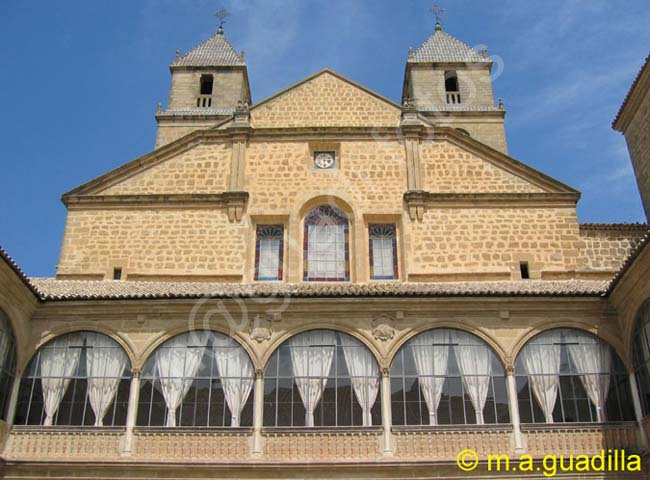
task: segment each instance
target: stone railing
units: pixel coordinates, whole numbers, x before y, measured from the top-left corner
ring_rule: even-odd
[[[456,104],[460,104],[461,102],[461,96],[460,92],[446,92],[446,98],[447,104],[455,105]]]
[[[393,427],[390,437],[390,450],[386,449],[384,433],[382,427],[313,429],[270,428],[262,430],[259,445],[261,451],[253,454],[254,434],[251,428],[193,430],[153,428],[135,428],[129,452],[125,451],[125,429],[117,427],[91,428],[85,427],[13,427],[7,437],[1,457],[8,461],[131,462],[156,463],[207,463],[220,464],[256,462],[264,464],[390,462],[453,461],[461,450],[470,448],[476,451],[480,459],[485,460],[488,454],[515,454],[512,425],[468,425],[464,426],[411,427]],[[624,449],[629,452],[641,450],[638,425],[633,422],[603,424],[525,424],[522,428],[526,453],[538,458],[548,454],[583,454],[592,455],[608,449]],[[650,424],[649,418],[643,423],[647,429]]]
[[[470,448],[476,451],[480,458],[486,458],[488,454],[499,452],[509,453],[512,449],[510,439],[513,428],[509,425],[482,425],[480,426],[449,426],[427,427],[393,427],[393,447],[395,459],[404,460],[454,460],[459,452],[464,449]]]
[[[212,106],[212,97],[203,95],[198,97],[197,98],[197,105],[195,105],[199,108],[208,108]]]
[[[13,426],[6,442],[3,454],[4,460],[27,460],[31,459],[46,460],[79,460],[88,461],[92,460],[101,461],[119,460],[124,432],[124,428],[113,428],[109,427],[97,428],[65,428],[19,427]]]
[[[370,461],[380,458],[383,447],[382,438],[382,430],[379,426],[375,428],[353,429],[319,429],[315,430],[299,429],[268,429],[263,432],[264,445],[263,450],[264,459],[271,462],[301,462],[318,460],[327,462]]]
[[[169,462],[190,461],[194,462],[227,463],[246,460],[250,458],[252,435],[252,429],[246,428],[208,430],[202,431],[192,430],[144,429],[135,430],[134,437],[134,444],[131,456],[137,460],[158,462],[162,463]]]
[[[640,450],[639,431],[637,424],[633,422],[624,422],[620,423],[598,424],[555,424],[551,425],[541,424],[530,424],[522,425],[522,431],[526,437],[528,447],[526,451],[534,457],[541,457],[547,454],[581,454],[592,455],[608,449],[625,449],[629,451],[635,451]]]

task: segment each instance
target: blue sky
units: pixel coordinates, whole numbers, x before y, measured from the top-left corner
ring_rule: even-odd
[[[154,111],[158,101],[166,102],[169,85],[168,66],[177,48],[184,52],[214,33],[217,21],[211,15],[222,4],[204,0],[60,0],[4,0],[0,12],[0,163],[0,242],[30,276],[54,275],[66,214],[59,195],[152,149],[155,135]],[[596,0],[497,1],[439,0],[445,10],[445,30],[471,45],[487,45],[502,71],[494,83],[495,96],[504,98],[507,110],[506,124],[510,155],[582,191],[578,212],[582,222],[638,222],[644,219],[624,139],[609,126],[650,47],[650,11],[647,0],[606,1]],[[245,48],[254,103],[327,66],[399,102],[408,46],[417,47],[434,31],[429,1],[343,0],[234,0],[221,2],[232,12],[224,30],[236,49]]]

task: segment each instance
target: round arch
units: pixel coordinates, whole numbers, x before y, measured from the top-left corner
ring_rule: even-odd
[[[346,215],[349,222],[352,223],[361,217],[355,211],[353,207],[353,200],[347,194],[340,192],[328,193],[314,196],[310,195],[306,195],[297,202],[295,210],[297,213],[297,219],[301,224],[307,214],[319,206],[332,206],[338,208]]]
[[[393,345],[387,355],[388,361],[388,368],[392,367],[395,357],[403,346],[410,340],[420,334],[430,330],[441,329],[449,329],[458,330],[475,336],[484,341],[492,350],[503,367],[507,369],[509,365],[506,359],[508,358],[502,346],[492,337],[476,327],[472,327],[466,324],[462,324],[455,322],[441,322],[434,325],[427,325],[415,328],[404,335]]]
[[[142,369],[151,356],[161,345],[177,336],[190,332],[207,331],[218,333],[227,336],[240,345],[245,351],[255,370],[262,369],[264,364],[259,358],[246,340],[246,338],[238,332],[233,332],[228,329],[218,325],[211,325],[204,328],[189,328],[185,325],[165,331],[159,334],[155,337],[147,344],[138,357],[137,368]]]
[[[19,403],[16,413],[15,423],[25,425],[41,425],[48,427],[53,425],[76,426],[120,426],[126,424],[131,378],[132,361],[127,350],[114,334],[106,333],[100,328],[56,329],[41,340],[25,367],[20,380],[20,398],[25,399]]]
[[[381,402],[378,397],[381,381],[379,364],[375,353],[364,339],[355,332],[337,327],[312,325],[286,333],[281,339],[277,339],[265,366],[265,409],[264,424],[268,426],[285,427],[343,426],[347,427],[381,425]]]
[[[278,337],[271,342],[262,357],[262,369],[266,369],[270,359],[282,345],[292,338],[303,333],[316,330],[330,330],[339,333],[344,333],[354,338],[363,344],[372,354],[375,360],[380,367],[383,365],[382,360],[383,358],[378,350],[371,340],[363,335],[358,330],[339,324],[334,325],[324,322],[307,325],[309,326],[301,326],[285,331]]]
[[[52,341],[61,336],[73,333],[93,332],[102,334],[110,338],[119,344],[129,359],[129,364],[131,369],[136,368],[137,360],[133,344],[126,338],[116,331],[106,327],[92,323],[78,322],[73,327],[65,326],[61,327],[57,327],[50,331],[43,337],[36,344],[28,353],[20,366],[20,372],[24,371],[41,348]]]
[[[553,322],[551,323],[546,323],[542,326],[536,326],[531,328],[521,335],[519,337],[515,343],[510,357],[512,362],[513,368],[520,353],[523,348],[530,340],[539,335],[550,330],[559,329],[573,329],[585,332],[593,335],[599,338],[609,345],[623,362],[628,369],[627,360],[627,356],[623,355],[623,350],[620,341],[616,338],[600,330],[577,322]]]
[[[524,341],[518,346],[514,360],[514,371],[518,394],[518,400],[521,420],[525,423],[552,423],[626,421],[635,419],[633,409],[629,406],[631,402],[627,367],[613,345],[592,329],[560,325],[527,333]]]

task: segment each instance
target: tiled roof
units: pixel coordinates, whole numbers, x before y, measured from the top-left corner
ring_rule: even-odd
[[[242,284],[236,283],[185,282],[111,281],[58,280],[50,278],[34,278],[32,281],[45,300],[136,299],[198,298],[206,296],[217,298],[262,297],[424,297],[459,296],[602,296],[609,282],[600,280],[516,281],[458,282],[423,283],[385,283],[355,284],[307,283],[301,284],[267,283]]]
[[[168,110],[162,111],[156,114],[157,117],[174,116],[201,115],[208,115],[229,116],[234,113],[234,109],[201,108],[195,108],[193,109],[186,109]]]
[[[172,64],[172,67],[183,66],[244,66],[245,63],[242,57],[236,52],[223,33],[217,33],[185,54],[176,59]]]
[[[646,248],[650,248],[650,230],[645,235],[631,252],[623,263],[621,267],[612,280],[609,282],[606,294],[609,295],[618,284],[627,271],[631,268],[635,261]]]
[[[490,57],[484,57],[468,45],[447,33],[437,26],[434,32],[408,59],[408,63],[463,63],[468,62],[491,63]]]
[[[638,231],[642,234],[650,230],[650,225],[643,223],[582,223],[578,225],[580,229],[604,230],[625,231]]]
[[[0,245],[0,257],[15,273],[20,279],[30,290],[34,295],[40,298],[41,296],[39,292],[37,292],[30,280],[15,262],[4,249]]]
[[[647,68],[650,69],[650,53],[646,58],[644,63],[637,74],[626,96],[619,109],[615,118],[612,123],[612,128],[616,129],[616,125],[621,115],[641,78],[645,69]]]

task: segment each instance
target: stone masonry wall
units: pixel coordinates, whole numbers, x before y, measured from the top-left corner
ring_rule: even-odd
[[[494,100],[489,70],[484,66],[470,69],[458,68],[452,66],[446,67],[436,67],[429,65],[411,66],[411,87],[413,97],[419,107],[434,106],[447,106],[445,86],[445,71],[456,70],[460,91],[462,104],[469,105],[494,105]]]
[[[246,224],[229,223],[226,212],[220,209],[186,207],[181,209],[98,209],[69,211],[57,275],[90,274],[110,276],[113,266],[123,267],[126,273],[166,275],[207,275],[216,276],[241,275],[244,258],[243,242],[248,231]]]
[[[322,147],[302,141],[288,142],[251,142],[247,148],[246,189],[251,193],[250,210],[259,211],[263,210],[269,214],[294,208],[308,199],[327,193],[335,193],[353,201],[353,208],[368,210],[382,209],[388,211],[401,210],[403,193],[406,189],[406,167],[404,145],[395,141],[370,141],[340,142],[337,154],[337,167],[332,170],[314,170],[312,149],[332,149],[327,146]]]
[[[100,192],[101,195],[148,194],[181,193],[219,193],[227,190],[231,158],[232,146],[225,144],[207,144],[199,145],[175,157],[152,167]]]
[[[251,110],[251,122],[254,128],[309,127],[342,126],[357,127],[375,127],[398,126],[401,115],[401,110],[345,81],[328,72],[324,72],[314,78],[268,102]]]
[[[174,70],[172,74],[172,82],[168,106],[169,110],[197,109],[197,99],[200,94],[200,77],[204,74],[212,74],[214,78],[212,100],[212,108],[230,108],[234,109],[237,105],[238,100],[244,99],[246,95],[245,82],[243,70],[215,70],[203,70],[197,71]]]
[[[644,99],[625,133],[625,137],[632,160],[646,216],[650,222],[650,120],[650,92],[646,92]]]
[[[581,270],[592,270],[617,271],[623,262],[638,243],[647,231],[647,227],[629,226],[622,225],[618,228],[591,226],[587,224],[580,227],[580,242],[579,246],[580,256],[578,265]]]
[[[437,193],[495,193],[499,192],[528,193],[543,192],[544,190],[519,177],[504,170],[487,161],[448,142],[425,142],[420,147],[420,152],[424,190]]]
[[[519,259],[537,263],[544,270],[574,270],[578,253],[576,249],[577,231],[576,213],[574,208],[522,208],[504,207],[482,208],[431,208],[426,211],[423,223],[410,223],[411,240],[409,256],[413,274],[453,274],[465,271],[509,274],[513,266],[518,268]]]

